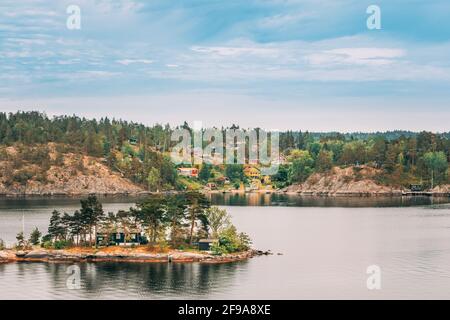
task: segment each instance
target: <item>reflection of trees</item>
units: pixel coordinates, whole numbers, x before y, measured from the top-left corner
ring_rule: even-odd
[[[101,263],[80,263],[82,287],[81,295],[90,297],[107,299],[116,298],[159,298],[204,296],[230,286],[237,271],[245,262],[218,264],[180,263],[115,263],[103,262]],[[55,287],[61,286],[67,279],[66,271],[68,264],[47,264],[47,271],[51,275]]]
[[[211,201],[213,205],[238,206],[287,206],[310,207],[396,207],[418,205],[428,205],[434,202],[443,203],[449,202],[444,198],[420,197],[416,196],[414,197],[366,196],[368,197],[351,196],[347,197],[343,196],[339,197],[313,196],[306,196],[287,194],[262,194],[258,193],[236,194],[229,193],[223,194],[211,194]]]

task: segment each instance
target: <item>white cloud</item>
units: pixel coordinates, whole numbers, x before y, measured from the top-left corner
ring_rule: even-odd
[[[308,55],[305,59],[312,65],[324,65],[329,66],[333,64],[378,65],[385,65],[390,64],[396,61],[395,59],[404,57],[406,54],[405,50],[401,49],[383,48],[338,48],[336,49],[328,50]]]
[[[199,46],[191,47],[191,50],[199,53],[210,54],[218,56],[238,56],[245,55],[268,56],[276,56],[278,53],[278,49],[274,48],[262,47],[252,46],[254,47],[239,47],[225,46],[221,47],[219,46],[205,47]]]
[[[131,64],[152,64],[153,62],[152,60],[144,59],[123,59],[121,60],[116,60],[116,62],[122,65],[126,65],[127,66]]]

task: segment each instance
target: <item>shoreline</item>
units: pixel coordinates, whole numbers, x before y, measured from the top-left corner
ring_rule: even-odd
[[[361,191],[363,192],[353,191],[347,192],[339,191],[335,192],[329,191],[297,191],[275,190],[244,191],[238,190],[226,190],[228,191],[216,190],[210,191],[200,190],[199,192],[209,195],[216,194],[232,194],[247,195],[258,194],[263,195],[268,194],[285,195],[305,197],[416,197],[420,196],[435,197],[450,197],[450,192],[436,192],[428,191],[414,192],[410,191],[376,192],[378,191],[371,192]],[[159,192],[149,192],[127,193],[16,193],[0,194],[0,199],[17,198],[74,198],[74,199],[91,195],[95,195],[104,198],[134,198],[145,197],[151,195],[156,195],[181,194],[185,191],[163,191]]]
[[[270,251],[263,251],[252,249],[246,251],[216,256],[209,253],[193,252],[174,250],[164,253],[146,252],[135,250],[123,250],[108,252],[101,249],[97,251],[87,249],[78,252],[73,250],[55,250],[39,249],[24,251],[18,251],[11,249],[0,250],[0,264],[5,263],[30,262],[63,263],[103,262],[149,263],[191,263],[195,262],[212,264],[234,262],[246,260],[257,256],[266,255],[272,255]]]

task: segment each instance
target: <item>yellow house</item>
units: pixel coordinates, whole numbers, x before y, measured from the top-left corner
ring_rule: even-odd
[[[260,176],[260,171],[258,168],[250,166],[249,166],[244,169],[244,173],[247,177],[254,178],[259,178]]]

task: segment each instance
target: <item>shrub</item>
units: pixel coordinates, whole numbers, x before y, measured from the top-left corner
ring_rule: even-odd
[[[211,250],[213,255],[217,255],[219,256],[228,253],[226,249],[227,248],[225,248],[218,243],[220,242],[216,242],[211,245]]]
[[[42,234],[38,229],[36,226],[30,235],[30,237],[29,242],[33,245],[38,245],[40,242],[40,238]]]
[[[3,240],[4,239],[0,239],[0,250],[4,250],[6,247],[5,248],[5,244]]]
[[[249,249],[251,244],[251,241],[248,235],[244,233],[240,233],[238,234],[236,229],[234,226],[230,226],[219,235],[218,242],[213,244],[211,247],[211,251],[216,255],[220,255],[230,253],[245,251]]]
[[[14,181],[20,183],[21,185],[25,185],[28,181],[30,179],[33,177],[33,173],[29,171],[24,169],[25,170],[20,170],[14,173],[13,178]]]
[[[46,249],[51,249],[53,247],[53,243],[50,241],[46,241],[41,243],[41,247],[45,248]]]
[[[53,245],[54,249],[59,250],[64,249],[68,247],[69,247],[70,243],[68,241],[62,240],[58,240],[60,241],[55,241]]]

